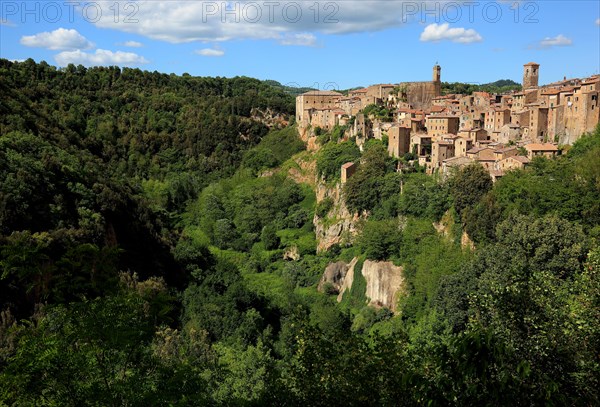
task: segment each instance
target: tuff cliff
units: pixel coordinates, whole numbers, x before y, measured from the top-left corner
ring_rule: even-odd
[[[318,203],[327,198],[331,199],[333,203],[326,217],[320,218],[315,214],[313,221],[316,237],[318,243],[317,252],[325,251],[334,245],[350,241],[357,232],[357,223],[360,218],[357,214],[350,213],[346,206],[343,197],[342,184],[338,183],[333,187],[328,186],[320,181],[316,186],[316,198]]]
[[[405,283],[403,275],[403,268],[395,265],[391,262],[364,260],[361,270],[354,269],[359,260],[355,258],[349,263],[339,261],[328,265],[317,288],[321,291],[325,291],[327,287],[338,293],[337,301],[341,302],[346,291],[352,289],[355,279],[355,273],[361,273],[366,282],[365,294],[366,300],[365,305],[388,308],[396,313],[398,300],[405,292]]]

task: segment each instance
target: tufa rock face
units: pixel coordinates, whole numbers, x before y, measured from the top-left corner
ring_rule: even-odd
[[[386,307],[395,312],[398,298],[403,291],[404,283],[404,279],[402,274],[403,268],[395,265],[391,262],[378,262],[366,260],[361,271],[366,281],[366,296],[371,306],[380,307]]]
[[[359,259],[355,258],[348,264],[341,261],[328,265],[318,286],[319,291],[323,291],[326,284],[329,283],[338,292],[337,301],[341,302],[345,291],[350,290],[353,284],[355,272],[361,272],[366,281],[366,293],[367,301],[366,305],[377,307],[386,307],[396,313],[398,299],[404,292],[404,287],[403,268],[395,265],[391,262],[379,262],[367,260],[364,262],[361,270],[354,270]]]
[[[299,261],[301,257],[299,250],[297,246],[292,246],[288,248],[287,248],[283,254],[283,259],[286,260]]]
[[[358,214],[351,214],[345,204],[342,194],[342,186],[339,182],[334,188],[328,188],[324,183],[319,183],[316,187],[316,192],[317,202],[321,202],[324,198],[331,198],[333,201],[333,207],[329,212],[327,220],[321,219],[315,215],[313,222],[318,243],[317,248],[318,253],[326,251],[333,245],[342,243],[344,239],[350,239],[356,234],[357,230],[356,226],[359,219]]]
[[[337,262],[329,264],[326,269],[318,285],[318,290],[322,292],[324,291],[325,285],[329,283],[335,290],[338,294],[342,288],[346,284],[348,277],[348,272],[353,273],[352,272],[357,261],[355,257],[350,263],[346,263],[342,261]]]
[[[461,236],[461,246],[464,250],[466,248],[474,252],[475,248],[474,242],[470,239],[470,238],[466,231],[463,231],[462,235]]]

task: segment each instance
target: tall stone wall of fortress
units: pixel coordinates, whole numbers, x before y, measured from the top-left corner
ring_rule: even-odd
[[[399,85],[401,89],[406,89],[407,101],[415,109],[425,109],[431,106],[434,98],[441,95],[441,83],[437,82],[404,82]]]

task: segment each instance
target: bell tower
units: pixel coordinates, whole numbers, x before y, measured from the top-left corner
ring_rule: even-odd
[[[433,68],[433,77],[434,93],[434,97],[442,96],[441,95],[441,67],[436,61],[436,63]]]
[[[441,82],[441,67],[436,63],[433,68],[433,81],[436,82]]]
[[[539,73],[539,69],[540,65],[531,61],[530,63],[524,65],[523,77],[523,81],[522,85],[524,90],[538,87]]]

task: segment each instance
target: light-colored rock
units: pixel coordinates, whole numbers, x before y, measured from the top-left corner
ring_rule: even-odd
[[[470,238],[466,231],[463,231],[461,238],[461,246],[463,249],[466,248],[471,249],[469,250],[473,251],[475,250],[475,246],[473,241]]]
[[[337,297],[337,302],[341,302],[345,291],[350,290],[354,281],[354,277],[355,267],[359,259],[355,257],[348,265],[346,275],[342,284],[339,290],[339,293]]]
[[[297,246],[292,246],[287,248],[284,252],[283,257],[284,260],[291,260],[296,261],[300,260],[301,256],[299,252],[299,250]]]
[[[355,257],[349,264],[343,261],[339,261],[334,263],[330,263],[326,268],[324,273],[317,287],[319,291],[324,292],[325,285],[329,284],[339,293],[341,289],[345,282],[346,277],[349,270],[354,268],[357,260]]]
[[[307,139],[307,149],[308,151],[315,152],[319,151],[321,147],[319,143],[317,142],[318,138],[316,136],[312,136]]]
[[[274,111],[269,108],[262,110],[258,108],[251,108],[250,116],[253,120],[258,121],[264,124],[270,128],[282,128],[287,126],[288,122],[287,118],[284,114],[280,113]]]
[[[371,306],[390,308],[394,313],[396,310],[397,302],[404,289],[403,267],[396,266],[391,262],[378,262],[367,260],[364,263],[361,271],[366,281],[366,296]]]
[[[288,170],[287,176],[291,179],[297,183],[303,183],[309,185],[314,188],[317,182],[316,177],[316,159],[309,159],[307,160],[305,156],[301,157],[297,157],[294,159],[299,168],[293,167]]]
[[[329,283],[338,291],[337,301],[341,302],[345,292],[351,290],[355,277],[355,273],[361,273],[366,282],[366,288],[365,295],[367,299],[366,305],[377,307],[386,307],[396,313],[397,307],[398,298],[405,293],[405,284],[403,274],[403,268],[395,265],[391,262],[381,262],[366,260],[363,264],[361,270],[354,270],[359,258],[355,257],[350,263],[338,262],[329,264],[324,273],[318,286],[319,291],[323,291],[326,284]]]
[[[330,198],[333,202],[333,206],[326,219],[320,219],[315,215],[313,221],[317,242],[317,252],[319,253],[328,250],[332,245],[343,243],[344,239],[351,239],[357,232],[357,223],[360,218],[357,214],[350,213],[345,204],[342,192],[342,185],[339,183],[333,187],[329,187],[323,183],[319,183],[316,187],[316,194],[317,202],[321,202],[324,198]]]

